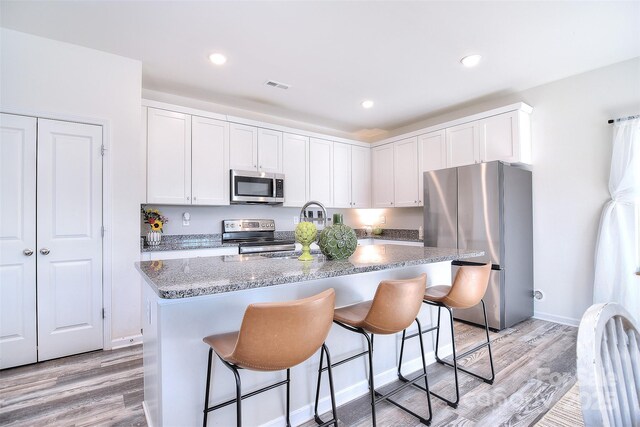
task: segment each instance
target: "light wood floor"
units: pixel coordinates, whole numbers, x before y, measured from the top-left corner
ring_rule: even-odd
[[[94,352],[27,366],[0,371],[0,426],[92,426],[99,425],[146,426],[142,409],[143,389],[141,347],[136,346],[119,350]],[[499,333],[491,333],[496,375],[496,382],[491,386],[465,374],[460,373],[461,403],[455,410],[433,397],[433,426],[528,426],[540,419],[575,383],[576,361],[575,351],[577,328],[531,319]],[[370,407],[366,396],[337,408],[341,426],[366,426],[371,424]],[[378,426],[420,426],[416,419],[384,401],[377,406]],[[429,369],[429,382],[431,389],[445,393],[453,393],[451,368],[433,364]],[[482,338],[483,329],[457,322],[456,330],[459,353]],[[397,399],[421,414],[427,415],[425,393],[411,388],[397,395]],[[462,364],[487,373],[486,349],[461,360]],[[316,423],[310,422],[303,426],[314,427]]]

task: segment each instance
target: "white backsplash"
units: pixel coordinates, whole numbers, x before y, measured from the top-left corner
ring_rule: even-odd
[[[294,218],[299,216],[300,208],[276,206],[245,205],[223,206],[191,206],[157,205],[147,205],[145,206],[159,209],[161,213],[169,219],[164,229],[164,233],[168,235],[199,234],[210,234],[221,233],[222,219],[241,219],[264,218],[274,219],[276,223],[276,230],[287,231],[295,229]],[[332,209],[327,209],[329,217],[334,213],[343,213],[345,224],[355,228],[363,228],[369,221],[375,221],[374,226],[379,223],[375,220],[384,215],[386,223],[381,225],[382,228],[417,229],[422,223],[422,208],[368,209]],[[190,226],[183,226],[182,216],[187,211],[190,215]],[[141,235],[146,232],[148,226],[141,220]]]

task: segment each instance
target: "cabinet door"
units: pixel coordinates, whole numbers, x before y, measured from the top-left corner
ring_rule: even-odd
[[[193,116],[192,121],[192,203],[199,205],[229,205],[229,181],[230,177],[229,170],[229,126],[227,122],[218,120]]]
[[[418,140],[420,155],[420,168],[421,172],[442,169],[446,168],[446,158],[445,129],[418,136]]]
[[[230,132],[229,165],[230,169],[234,169],[250,171],[257,171],[257,129],[256,127],[233,123],[230,123]]]
[[[517,127],[518,111],[512,112],[491,117],[480,121],[480,160],[484,162],[488,162],[496,160],[500,160],[508,162],[519,162],[519,157],[518,134]]]
[[[102,136],[102,126],[38,119],[37,240],[38,244],[37,261],[38,357],[40,361],[103,348],[102,279],[102,158],[101,154]]]
[[[191,204],[191,116],[184,114],[151,108],[148,108],[147,131],[147,203],[178,204]]]
[[[419,179],[418,177],[419,190],[418,194],[419,198],[419,206],[423,206],[423,200],[424,196],[423,192],[424,182],[423,176],[426,171],[437,170],[446,168],[446,154],[445,129],[418,136],[418,155],[420,164],[419,167]]]
[[[477,122],[471,122],[446,129],[447,167],[454,167],[472,164],[479,162],[479,135]]]
[[[394,150],[393,143],[372,148],[372,168],[371,172],[372,180],[373,208],[394,207]]]
[[[347,208],[352,207],[351,187],[352,183],[351,149],[350,145],[339,143],[334,143],[333,150],[333,164],[334,168],[333,181],[333,207],[340,208]]]
[[[419,206],[419,185],[418,181],[419,175],[419,169],[417,137],[413,137],[394,143],[394,206],[399,207]]]
[[[258,170],[263,172],[278,173],[282,173],[282,140],[283,136],[282,132],[265,129],[258,129]]]
[[[333,206],[332,190],[333,186],[333,141],[311,138],[309,145],[309,199],[321,202],[326,206]]]
[[[36,118],[4,114],[0,114],[0,308],[0,369],[37,362],[36,331],[36,144]]]
[[[366,147],[351,146],[351,193],[352,207],[357,208],[367,208],[371,207],[371,149]]]
[[[307,174],[307,170],[309,146],[309,138],[297,135],[284,133],[283,138],[283,172],[285,176],[284,197],[285,195],[284,206],[298,207],[302,207],[308,199],[307,194],[307,185],[308,181]]]

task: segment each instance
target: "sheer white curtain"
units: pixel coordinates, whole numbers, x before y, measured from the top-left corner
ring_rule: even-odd
[[[636,275],[639,252],[637,224],[635,216],[638,210],[638,201],[640,197],[640,118],[614,123],[614,131],[613,150],[609,182],[609,189],[611,197],[603,209],[596,249],[594,291],[594,303],[607,302],[617,302],[624,306],[636,319],[640,321],[640,276]]]

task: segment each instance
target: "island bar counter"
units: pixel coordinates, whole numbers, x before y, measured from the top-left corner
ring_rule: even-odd
[[[205,336],[239,329],[245,309],[250,303],[285,301],[308,297],[329,288],[335,288],[337,307],[372,299],[379,281],[411,278],[427,272],[428,286],[451,284],[451,261],[483,255],[482,251],[467,251],[394,245],[359,246],[349,260],[329,261],[318,255],[313,261],[299,262],[295,256],[267,255],[209,257],[143,262],[135,264],[144,278],[142,311],[143,317],[144,408],[150,426],[193,426],[202,424],[208,348],[202,341]],[[291,370],[291,422],[296,425],[312,418],[319,358],[318,354]],[[284,390],[276,389],[243,401],[243,425],[284,425],[285,401]],[[367,365],[364,357],[334,369],[337,404],[342,404],[367,392]],[[377,337],[375,347],[382,349],[376,355],[374,365],[376,388],[396,379],[396,367],[400,346],[400,336],[391,335]],[[334,326],[326,342],[334,359],[341,359],[364,349],[364,340]],[[235,384],[232,373],[216,358],[213,366],[210,402],[216,403],[235,396]],[[283,378],[284,372],[257,372],[242,370],[241,374],[243,394]],[[208,426],[235,425],[235,407],[231,405],[210,414]],[[417,339],[407,344],[403,373],[417,371],[420,362]],[[437,311],[424,306],[419,314],[424,328],[436,322]],[[321,413],[329,409],[327,380],[323,378],[320,405]],[[426,361],[433,362],[433,337],[425,335]],[[449,337],[441,339],[441,353],[445,355],[451,352]],[[442,322],[448,322],[447,316],[442,316]]]

